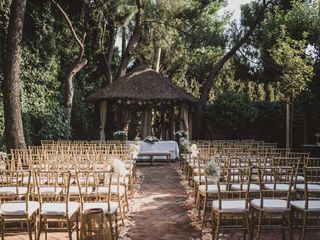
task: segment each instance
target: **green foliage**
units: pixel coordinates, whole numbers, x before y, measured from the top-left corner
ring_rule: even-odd
[[[285,28],[283,27],[280,35],[274,47],[270,51],[271,55],[276,63],[280,69],[280,74],[279,78],[280,82],[279,91],[283,94],[285,99],[288,101],[291,97],[295,98],[299,94],[306,88],[308,82],[310,82],[313,76],[313,63],[309,57],[305,54],[307,45],[306,40],[295,40],[290,38]]]
[[[224,129],[228,132],[229,131],[237,131],[241,130],[245,128],[257,118],[257,110],[252,102],[247,95],[239,92],[232,91],[226,92],[218,96],[214,103],[206,107],[206,112],[212,120],[215,127]]]

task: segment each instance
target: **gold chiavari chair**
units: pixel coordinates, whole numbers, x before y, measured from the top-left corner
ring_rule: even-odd
[[[62,190],[58,195],[56,192],[57,188],[49,188],[47,192],[46,186],[41,185],[46,183],[41,181],[45,174],[50,174],[47,172],[35,172],[36,179],[36,190],[40,204],[39,226],[38,233],[38,239],[40,239],[40,235],[43,228],[45,235],[45,239],[47,239],[47,234],[50,229],[58,230],[62,228],[64,222],[67,226],[68,234],[70,239],[72,239],[72,231],[76,231],[76,238],[79,239],[79,220],[78,222],[79,214],[80,204],[77,202],[70,201],[70,182],[71,176],[70,172],[52,172],[53,176],[52,178],[56,185],[57,181]],[[49,227],[49,223],[53,225],[52,227]],[[50,182],[50,179],[46,180]]]
[[[18,185],[13,193],[9,193],[10,197],[5,196],[1,195],[1,204],[0,208],[1,220],[1,231],[2,239],[5,240],[5,232],[12,231],[17,231],[17,228],[8,228],[5,226],[9,223],[21,224],[23,226],[22,222],[27,222],[27,227],[29,239],[32,239],[32,231],[36,226],[36,216],[39,209],[39,203],[35,201],[31,201],[31,183],[32,175],[30,171],[24,171],[26,172],[19,171],[8,175],[13,179],[7,181],[17,183],[20,182],[27,182],[25,189],[19,189]],[[14,200],[13,201],[12,197],[15,194]],[[23,181],[26,177],[27,181]]]
[[[292,196],[292,192],[296,171],[293,167],[284,167],[276,168],[272,168],[259,168],[258,171],[260,191],[260,198],[251,200],[250,204],[251,218],[252,227],[251,228],[252,232],[251,236],[255,239],[260,239],[262,227],[266,228],[267,227],[273,229],[277,227],[282,229],[283,236],[284,238],[284,230],[287,229],[288,230],[290,239],[292,239],[290,201]],[[286,187],[287,191],[277,191],[277,187],[273,188],[265,188],[266,184],[274,184],[278,180],[282,180],[281,184],[286,184],[287,188]],[[257,227],[257,231],[254,237],[254,227]],[[284,180],[283,175],[288,176],[289,179]],[[256,220],[258,217],[258,224],[256,224]]]
[[[112,175],[107,172],[101,172],[92,171],[88,172],[77,172],[77,179],[79,190],[81,202],[81,212],[83,217],[89,211],[93,209],[102,209],[105,217],[108,219],[109,225],[113,239],[117,239],[118,235],[118,209],[121,207],[117,201],[113,201],[111,190],[112,182]]]
[[[320,230],[319,224],[320,218],[320,166],[317,167],[304,167],[303,169],[305,178],[304,187],[302,191],[303,199],[296,200],[291,202],[292,210],[292,214],[296,221],[294,225],[302,228],[301,233],[299,239],[304,240],[306,235],[306,229],[315,229]],[[300,224],[302,221],[302,226]]]
[[[218,187],[216,183],[216,179],[212,178],[211,176],[207,176],[205,172],[204,173],[204,180],[205,178],[204,184],[200,184],[198,187],[196,203],[196,208],[197,208],[202,221],[202,227],[204,226],[205,222],[207,209],[209,205],[208,206],[208,201],[212,201],[213,200],[217,197]],[[225,178],[224,178],[227,174],[226,175],[226,170],[224,168],[220,168],[220,178],[221,176],[220,182],[226,182]],[[227,190],[227,185],[222,185],[221,183],[220,188],[220,192],[228,191]],[[202,209],[202,213],[201,215],[201,211]]]
[[[226,182],[222,182],[223,191],[221,191],[221,186],[218,178],[217,185],[217,200],[212,201],[212,213],[213,239],[219,240],[219,234],[222,229],[233,230],[244,230],[244,240],[247,234],[249,239],[251,239],[250,223],[249,222],[249,207],[251,179],[252,168],[237,168],[237,175],[232,174],[233,169],[227,169]],[[236,190],[231,188],[234,185],[241,186]],[[227,191],[224,190],[226,184],[227,188]]]

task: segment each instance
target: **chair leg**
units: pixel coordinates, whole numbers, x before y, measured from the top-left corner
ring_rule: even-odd
[[[303,222],[302,232],[300,238],[300,240],[304,240],[305,238],[306,229],[307,219],[308,215],[307,212],[304,212],[304,216],[302,217],[304,217]]]
[[[217,219],[216,229],[214,238],[217,240],[219,240],[220,227],[221,215],[219,212],[217,215],[218,216]]]
[[[67,216],[67,225],[68,231],[69,239],[72,240],[72,233],[70,220]]]
[[[111,235],[112,240],[116,239],[115,238],[115,235],[113,226],[112,221],[112,215],[109,215],[107,216],[108,220],[110,229]]]
[[[248,211],[245,215],[245,222],[246,228],[244,236],[244,239],[246,239],[246,235],[248,235],[248,239],[251,240],[251,233],[250,224],[249,217],[249,213]]]
[[[202,227],[201,228],[203,229],[205,222],[206,211],[207,205],[207,195],[205,195],[203,201],[203,214],[202,223]]]
[[[1,218],[1,234],[2,240],[4,240],[4,236],[5,226],[4,220],[5,219]]]
[[[119,236],[118,231],[118,215],[116,211],[115,220],[115,236],[116,240],[118,240],[118,234]]]
[[[250,240],[253,239],[254,235],[254,231],[255,217],[253,209],[249,209],[250,213],[251,211],[251,215],[250,230],[251,234],[250,235]]]
[[[28,232],[29,240],[32,240],[32,232],[30,220],[31,219],[27,218],[27,228]]]
[[[291,212],[292,211],[288,212],[287,217],[288,230],[289,234],[289,239],[291,240],[293,239],[292,228],[292,216]]]
[[[79,240],[79,229],[80,231],[79,226],[79,211],[76,216],[76,240]]]
[[[45,236],[45,240],[47,240],[47,239],[48,231],[47,233],[48,229],[48,224],[47,219],[45,219],[44,226]]]
[[[262,217],[262,213],[264,212],[260,211],[259,212],[259,217],[258,226],[257,235],[256,239],[260,239],[261,231]]]
[[[42,229],[42,217],[40,213],[39,219],[38,228],[36,240],[40,240],[41,231]]]

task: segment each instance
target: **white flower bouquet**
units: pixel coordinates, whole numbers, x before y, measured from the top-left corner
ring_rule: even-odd
[[[119,140],[123,141],[127,139],[127,132],[125,131],[117,131],[113,133],[113,135],[115,139],[115,140]]]
[[[194,158],[198,157],[199,153],[199,151],[196,144],[191,144],[189,148],[187,149],[189,153],[190,153],[192,158]]]
[[[140,145],[136,143],[137,144],[129,144],[129,151],[133,158],[134,159],[137,157],[140,151]]]
[[[159,142],[159,139],[155,138],[157,137],[151,136],[147,136],[143,141],[150,144],[154,144],[155,142]]]
[[[220,177],[220,169],[217,163],[213,160],[212,160],[208,162],[204,167],[205,174],[208,176],[216,177],[218,180]]]
[[[113,174],[120,176],[125,176],[127,172],[125,163],[121,160],[117,158],[112,158],[111,161],[111,170]]]

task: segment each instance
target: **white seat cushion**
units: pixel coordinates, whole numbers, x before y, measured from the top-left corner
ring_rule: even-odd
[[[260,189],[259,185],[255,184],[250,184],[250,188],[249,191],[252,192],[259,192],[260,190]],[[231,186],[231,190],[238,191],[240,191],[241,187],[241,185],[239,184],[235,184]],[[242,191],[247,191],[247,184],[242,184]]]
[[[79,195],[79,187],[77,186],[70,186],[69,189],[69,194],[73,196],[77,195],[75,196]],[[84,194],[88,194],[92,193],[93,188],[91,187],[81,187],[81,193]]]
[[[298,175],[296,178],[296,182],[304,182],[305,179],[304,176]]]
[[[246,209],[246,201],[244,200],[222,200],[221,203],[221,212],[224,213],[242,213],[247,211],[249,209]],[[219,202],[218,200],[214,200],[212,204],[213,210],[218,211],[219,211]]]
[[[308,191],[319,192],[320,192],[320,184],[308,184]],[[297,184],[296,187],[297,191],[304,191],[305,187],[305,185],[303,184]]]
[[[109,188],[107,187],[99,187],[98,190],[98,194],[108,194]],[[117,194],[118,192],[118,187],[116,185],[112,185],[114,186],[111,186],[111,192],[109,193],[113,194]],[[119,194],[122,195],[125,193],[125,187],[121,185],[119,185]]]
[[[62,192],[62,188],[61,187],[47,186],[40,186],[39,189],[40,194],[43,195],[58,195]]]
[[[39,202],[33,201],[29,201],[28,204],[28,213],[26,209],[27,205],[25,201],[9,201],[11,202],[6,202],[1,205],[0,209],[0,213],[1,215],[18,216],[22,216],[26,215],[29,217],[39,209]]]
[[[193,181],[199,183],[199,182],[204,183],[205,183],[205,176],[202,175],[200,179],[200,176],[195,176],[193,177]]]
[[[320,200],[309,200],[308,203],[308,212],[320,212]],[[295,201],[291,201],[290,204],[294,207],[302,210],[306,210],[305,207],[305,200],[299,200]]]
[[[0,195],[13,195],[17,194],[17,188],[13,186],[11,187],[0,187]]]
[[[279,199],[264,199],[263,202],[263,209],[260,209],[260,199],[253,199],[250,203],[252,207],[258,209],[263,210],[266,212],[270,212],[281,213],[286,211],[290,209],[287,208],[287,201]]]
[[[85,212],[91,209],[95,209],[97,208],[102,209],[105,214],[109,214],[112,215],[116,213],[118,208],[118,203],[114,202],[110,202],[110,210],[108,210],[108,206],[107,202],[85,202],[83,205],[83,212]]]
[[[218,188],[216,184],[212,185],[207,185],[208,187],[208,193],[211,194],[216,194],[218,192]],[[207,192],[206,191],[206,185],[200,185],[198,188],[199,191],[203,193]],[[225,193],[226,189],[226,185],[220,185],[220,191],[222,192],[224,191]]]
[[[283,192],[281,191],[287,192],[289,189],[289,184],[284,184],[279,183],[275,184],[265,184],[264,187],[265,189],[270,190],[280,191]],[[292,192],[294,189],[293,185],[291,188]]]
[[[262,181],[265,182],[272,182],[274,181],[274,177],[270,175],[266,175],[265,177],[264,175]],[[254,175],[250,178],[255,181],[259,181],[259,177],[258,175]]]
[[[64,202],[52,202],[48,203],[43,203],[42,206],[41,210],[41,214],[45,216],[67,216],[66,207],[66,203]],[[70,217],[80,208],[79,203],[75,202],[68,202],[68,217]]]

